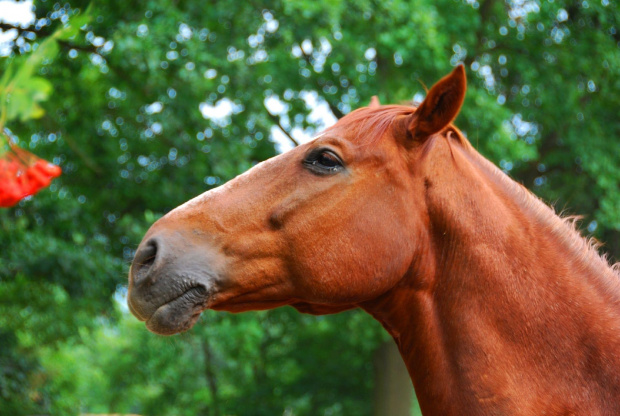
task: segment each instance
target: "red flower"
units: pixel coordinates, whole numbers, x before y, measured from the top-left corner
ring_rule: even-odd
[[[14,145],[8,144],[8,150],[2,155],[2,146],[0,146],[0,207],[11,207],[27,196],[33,195],[43,188],[49,186],[53,178],[58,177],[61,173],[61,168],[46,161]]]

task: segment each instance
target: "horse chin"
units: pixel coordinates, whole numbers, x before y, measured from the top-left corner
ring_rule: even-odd
[[[202,311],[206,309],[208,305],[208,294],[206,289],[202,286],[197,286],[188,290],[176,298],[158,307],[150,318],[146,319],[146,325],[147,329],[154,333],[161,335],[172,335],[189,330],[198,320]]]

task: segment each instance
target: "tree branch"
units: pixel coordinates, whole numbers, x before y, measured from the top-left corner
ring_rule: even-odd
[[[28,29],[23,28],[19,26],[15,26],[11,24],[5,23],[0,23],[0,29],[4,31],[15,30],[16,30],[20,33],[26,32],[26,31],[30,32],[34,32],[34,30]]]
[[[336,118],[339,119],[343,117],[344,115],[337,107],[337,106],[330,102],[327,98],[323,97],[328,105],[330,109]],[[302,48],[302,55],[304,59],[308,65],[312,66],[311,59],[311,58]],[[321,82],[321,80],[320,79],[316,79],[316,83],[319,88],[319,90],[322,90],[325,85],[325,82]]]
[[[481,53],[483,46],[482,42],[484,38],[484,34],[485,24],[488,21],[491,10],[496,0],[486,0],[482,2],[479,10],[480,22],[475,34],[476,38],[476,41],[474,53],[468,56],[467,57],[464,62],[468,67],[477,57]]]
[[[79,147],[79,146],[71,136],[65,133],[61,127],[57,123],[57,122],[47,115],[40,120],[43,126],[50,131],[56,131],[61,132],[62,137],[68,146],[82,161],[86,167],[92,171],[98,176],[103,176],[104,171],[98,163]]]
[[[87,167],[97,175],[101,177],[103,174],[103,169],[90,157],[83,151],[80,148],[77,144],[71,137],[65,133],[62,136],[69,147],[84,163],[86,167]]]
[[[339,119],[345,116],[344,115],[344,114],[332,103],[327,99],[324,96],[324,98],[330,109],[336,118]]]
[[[19,37],[25,33],[32,33],[36,34],[37,38],[42,38],[48,36],[52,33],[50,30],[46,30],[40,29],[38,30],[31,26],[32,27],[25,28],[6,23],[0,23],[0,29],[4,31],[17,30]],[[98,48],[93,45],[77,45],[64,40],[57,40],[57,43],[61,46],[66,49],[74,49],[87,52],[95,53],[99,53]]]
[[[77,45],[63,40],[59,40],[57,41],[59,45],[66,49],[72,49],[93,53],[99,53],[98,48],[93,45]]]
[[[44,29],[36,29],[33,25],[26,28],[7,23],[0,22],[0,30],[5,31],[16,30],[20,36],[21,35],[27,32],[35,33],[38,37],[42,37],[49,36],[52,32],[48,27]]]
[[[290,135],[282,125],[279,117],[270,113],[269,110],[266,110],[267,113],[272,120],[279,128],[288,138],[291,141],[295,147],[299,146],[299,142]]]

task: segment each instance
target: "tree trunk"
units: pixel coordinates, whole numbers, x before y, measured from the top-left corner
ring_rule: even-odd
[[[374,416],[411,416],[414,394],[411,380],[405,365],[393,340],[389,340],[381,345],[375,353],[373,361],[375,370]]]
[[[212,405],[208,415],[215,416],[221,416],[220,407],[218,390],[217,379],[213,363],[213,354],[210,346],[207,340],[201,340],[204,355],[205,367],[205,374],[209,390],[211,394],[212,401]]]

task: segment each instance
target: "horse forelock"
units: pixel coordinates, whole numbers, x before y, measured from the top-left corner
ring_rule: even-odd
[[[364,107],[353,111],[342,118],[333,126],[326,130],[345,129],[353,132],[353,142],[358,145],[372,145],[377,143],[393,124],[397,117],[402,116],[410,115],[417,111],[415,107],[400,105],[387,105],[378,107]]]
[[[353,141],[358,145],[375,145],[384,136],[393,125],[397,118],[403,116],[410,116],[416,112],[417,107],[404,105],[385,105],[378,107],[362,107],[348,114],[341,119],[337,123],[326,130],[326,132],[336,129],[345,129],[353,132]],[[445,128],[441,134],[447,139],[455,138],[459,143],[466,146],[471,146],[461,131],[452,124]]]

